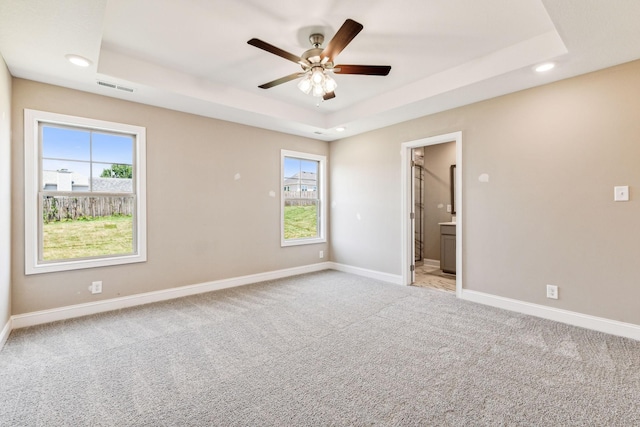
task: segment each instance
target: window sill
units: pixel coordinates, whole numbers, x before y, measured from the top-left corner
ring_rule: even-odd
[[[25,275],[39,274],[46,273],[67,271],[91,268],[129,264],[134,263],[146,262],[146,255],[132,254],[133,255],[116,256],[107,258],[93,259],[87,259],[71,261],[66,261],[46,263],[39,263],[27,264],[25,270]]]
[[[281,247],[285,247],[305,245],[326,243],[327,242],[326,238],[320,237],[322,238],[313,238],[299,239],[281,240]]]

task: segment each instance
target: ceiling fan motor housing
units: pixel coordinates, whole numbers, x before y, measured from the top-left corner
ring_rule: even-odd
[[[324,35],[317,33],[310,35],[309,39],[310,43],[315,47],[313,48],[318,48],[323,44],[324,40]]]
[[[309,41],[314,47],[306,51],[301,55],[302,65],[303,70],[307,71],[316,67],[320,67],[323,69],[333,69],[333,63],[329,61],[329,58],[323,58],[321,54],[325,51],[321,46],[324,41],[324,35],[316,33],[309,36]],[[302,63],[308,63],[308,64],[303,65]]]
[[[309,67],[303,66],[303,69],[307,70],[310,67],[317,66],[322,66],[321,63],[322,60],[321,55],[324,49],[320,48],[313,48],[304,52],[301,56],[302,62],[309,62]]]

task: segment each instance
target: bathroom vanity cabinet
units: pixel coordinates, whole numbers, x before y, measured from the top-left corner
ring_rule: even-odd
[[[440,223],[440,267],[443,272],[451,274],[456,274],[456,223]]]

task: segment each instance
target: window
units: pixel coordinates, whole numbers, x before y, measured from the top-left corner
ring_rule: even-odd
[[[33,110],[25,110],[25,274],[35,274],[146,261],[145,146],[145,128]]]
[[[282,197],[281,246],[288,246],[326,242],[326,208],[325,204],[326,196],[326,160],[325,156],[282,150],[281,157]]]

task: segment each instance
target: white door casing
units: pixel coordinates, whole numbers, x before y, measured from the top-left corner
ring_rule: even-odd
[[[409,268],[415,262],[414,245],[413,221],[410,216],[413,211],[413,186],[412,149],[420,147],[450,142],[456,142],[455,202],[456,210],[456,296],[461,298],[463,273],[462,264],[463,220],[462,187],[462,173],[463,169],[462,160],[462,131],[450,133],[406,142],[401,144],[401,196],[402,252],[401,257],[402,285],[410,285],[413,281],[413,273]]]

